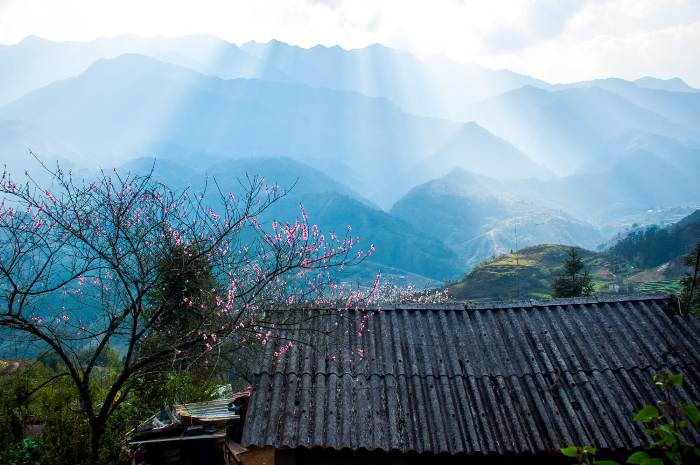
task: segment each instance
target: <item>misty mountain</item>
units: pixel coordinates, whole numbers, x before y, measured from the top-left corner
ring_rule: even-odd
[[[463,120],[462,107],[479,100],[527,85],[549,87],[546,82],[506,70],[491,70],[473,63],[458,63],[443,59],[420,60],[410,53],[376,44],[357,49],[347,50],[337,46],[331,47],[317,46],[307,49],[274,40],[266,43],[250,42],[242,45],[241,49],[258,58],[266,65],[280,71],[292,81],[314,86],[353,91],[367,95],[387,98],[406,111],[418,114],[458,120]]]
[[[457,169],[445,176],[415,187],[392,207],[392,214],[410,223],[418,229],[447,243],[459,256],[464,269],[469,269],[486,258],[530,245],[542,243],[555,243],[593,247],[601,241],[602,235],[596,228],[561,211],[546,208],[506,194],[501,183]]]
[[[637,85],[648,88],[653,89],[681,92],[700,92],[700,90],[690,86],[680,78],[662,79],[649,76],[644,77],[634,81]]]
[[[485,100],[472,109],[475,121],[493,133],[509,141],[529,155],[536,161],[562,175],[570,174],[587,165],[604,162],[611,153],[616,151],[617,147],[610,147],[610,140],[633,131],[661,135],[682,140],[697,136],[695,132],[651,111],[636,105],[617,94],[598,87],[573,88],[555,91],[548,91],[531,87],[525,87]]]
[[[270,210],[269,217],[288,217],[292,210],[298,212],[299,203],[303,204],[310,216],[310,220],[326,231],[334,231],[339,234],[344,234],[348,226],[352,226],[352,234],[360,238],[359,248],[368,249],[372,243],[377,250],[363,266],[370,269],[382,270],[385,277],[406,280],[406,275],[411,274],[438,281],[453,279],[463,272],[462,264],[453,250],[443,241],[437,238],[426,236],[422,231],[406,221],[383,211],[372,208],[354,199],[335,193],[308,193],[298,196],[291,196],[281,201]],[[416,276],[409,281],[416,282]]]
[[[316,46],[308,49],[273,40],[266,43],[248,42],[241,47],[212,36],[194,35],[173,38],[120,35],[87,42],[55,42],[31,36],[12,46],[0,46],[0,68],[4,70],[0,80],[0,106],[52,82],[78,75],[99,59],[116,57],[123,54],[142,54],[219,78],[250,78],[302,84],[356,92],[371,96],[387,98],[407,111],[429,116],[463,119],[462,107],[479,100],[527,85],[549,88],[549,83],[506,70],[491,70],[472,63],[458,63],[443,59],[420,60],[410,53],[377,44],[362,48],[349,50],[338,47]]]
[[[352,226],[352,236],[360,238],[359,248],[368,249],[372,243],[376,247],[373,256],[358,268],[349,270],[348,278],[360,276],[373,278],[379,272],[397,282],[410,283],[421,285],[434,284],[459,276],[462,270],[455,253],[440,240],[428,237],[408,223],[378,209],[350,188],[333,180],[318,170],[288,158],[265,158],[226,160],[207,167],[193,168],[168,160],[142,158],[125,163],[121,168],[126,171],[143,174],[152,172],[155,179],[177,188],[201,189],[207,179],[211,203],[216,206],[218,192],[217,186],[224,192],[242,193],[246,175],[262,177],[267,186],[279,186],[280,191],[289,191],[258,218],[262,224],[271,224],[273,220],[293,223],[297,218],[301,219],[300,204],[303,204],[311,222],[318,225],[324,233],[336,232],[340,236],[344,235],[348,227]]]
[[[89,153],[96,163],[116,163],[136,156],[151,155],[178,160],[223,157],[227,158],[285,156],[310,163],[320,158],[351,166],[368,189],[363,194],[374,202],[386,205],[386,182],[398,171],[420,162],[440,164],[440,169],[465,165],[456,156],[463,152],[473,172],[509,179],[537,176],[544,170],[503,141],[474,125],[406,114],[385,99],[367,97],[356,93],[249,79],[221,80],[139,55],[125,55],[115,59],[98,61],[78,77],[56,82],[23,97],[0,110],[0,119],[28,121],[49,136],[64,142],[76,152]],[[477,163],[482,152],[488,155],[489,163]],[[451,153],[447,159],[440,156],[441,151]],[[492,150],[494,146],[506,147],[510,150]],[[477,134],[478,138],[470,139],[469,134]]]
[[[616,139],[615,144],[620,150],[603,163],[582,172],[568,176],[539,181],[533,180],[509,184],[510,192],[540,205],[565,210],[576,217],[603,225],[621,225],[621,219],[649,209],[668,208],[680,206],[696,206],[700,198],[700,189],[697,181],[700,170],[700,148],[683,144],[671,138],[640,133],[631,133]]]
[[[305,49],[276,41],[235,45],[213,37],[150,38],[122,36],[88,42],[53,42],[31,37],[14,46],[0,46],[0,102],[18,98],[0,109],[0,157],[14,171],[37,168],[27,149],[32,149],[44,160],[83,170],[123,165],[148,169],[157,156],[156,174],[181,188],[208,174],[230,189],[245,172],[294,188],[279,216],[294,215],[302,195],[324,212],[324,222],[344,228],[342,215],[332,216],[333,209],[364,224],[362,237],[380,237],[387,245],[373,264],[403,276],[440,280],[499,252],[525,245],[546,242],[594,247],[647,210],[686,208],[700,201],[697,178],[700,173],[700,93],[678,79],[664,80],[648,77],[633,82],[610,78],[556,86],[505,70],[498,71],[441,59],[420,60],[408,53],[378,45],[353,50],[320,46]],[[438,241],[423,250],[419,236]],[[414,258],[393,247],[413,249]]]
[[[4,69],[0,76],[0,105],[8,103],[32,91],[56,81],[76,76],[84,71],[97,60],[104,58],[112,58],[129,53],[146,55],[204,73],[226,78],[265,78],[279,80],[288,80],[283,74],[269,66],[262,66],[257,59],[235,45],[212,36],[195,35],[173,38],[155,37],[147,38],[130,35],[120,35],[112,38],[102,38],[88,42],[56,42],[31,36],[12,46],[0,46],[0,69]]]
[[[138,53],[220,78],[251,78],[349,91],[369,96],[385,98],[400,107],[402,111],[463,121],[474,120],[550,169],[561,174],[570,174],[582,165],[591,165],[616,153],[617,148],[610,146],[609,139],[631,130],[669,136],[685,142],[698,141],[699,105],[700,94],[679,79],[664,80],[648,77],[632,82],[619,79],[604,79],[556,86],[506,70],[492,71],[474,64],[455,63],[442,59],[419,60],[409,53],[379,45],[350,50],[337,47],[316,46],[308,49],[290,45],[275,40],[265,43],[250,42],[239,46],[214,37],[197,35],[174,38],[147,38],[125,35],[88,42],[56,42],[30,37],[15,46],[0,46],[0,66],[5,70],[0,79],[0,104],[10,98],[3,98],[3,91],[16,97],[49,83],[79,74],[99,58],[112,58],[124,53]],[[436,171],[442,175],[450,170],[451,166]],[[578,92],[544,92],[548,90],[574,91]],[[466,169],[479,171],[473,164]],[[284,152],[273,155],[291,155]]]
[[[646,110],[651,111],[676,124],[682,126],[689,131],[691,136],[698,136],[700,124],[700,92],[689,87],[684,91],[653,88],[646,87],[637,83],[615,78],[609,78],[557,86],[557,88],[587,88],[596,87],[616,94],[637,106]]]
[[[512,172],[521,173],[526,177],[548,178],[553,174],[543,166],[539,166],[537,171],[533,171],[531,162],[511,144],[502,139],[495,137],[491,133],[475,123],[465,123],[462,129],[440,147],[430,156],[397,172],[389,179],[393,182],[385,183],[386,193],[381,197],[396,201],[413,187],[426,182],[446,175],[456,169],[486,174],[494,178],[504,180],[513,180]]]

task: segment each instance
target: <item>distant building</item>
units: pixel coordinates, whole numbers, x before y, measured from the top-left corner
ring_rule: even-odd
[[[560,446],[594,444],[610,457],[626,457],[623,453],[649,443],[640,426],[631,418],[639,408],[662,397],[650,377],[662,368],[684,373],[685,380],[678,393],[686,401],[700,401],[700,323],[694,318],[679,316],[675,299],[664,297],[616,297],[483,305],[395,306],[376,312],[350,311],[338,320],[319,316],[320,310],[303,310],[308,319],[305,330],[286,333],[290,340],[301,341],[285,348],[286,339],[269,342],[254,382],[241,442],[248,450],[235,458],[243,464],[427,464],[542,464],[569,463],[559,452]],[[690,429],[693,440],[700,441],[700,430]]]

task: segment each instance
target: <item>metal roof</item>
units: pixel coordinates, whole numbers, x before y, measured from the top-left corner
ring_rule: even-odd
[[[231,398],[227,398],[201,402],[175,405],[175,412],[182,418],[194,418],[203,422],[222,421],[240,418],[236,413],[229,410],[228,405],[234,400]]]
[[[658,399],[661,394],[651,380],[652,373],[664,368],[683,372],[685,380],[678,392],[683,400],[697,402],[700,391],[700,322],[677,314],[677,302],[671,298],[655,296],[620,299],[581,299],[484,305],[398,306],[376,311],[348,311],[340,318],[314,318],[315,310],[304,310],[305,328],[281,334],[294,342],[284,355],[275,355],[289,340],[277,339],[268,342],[254,384],[243,435],[242,445],[259,447],[359,449],[410,452],[486,454],[551,452],[569,444],[591,444],[610,450],[634,448],[647,443],[640,426],[631,419],[637,409]],[[699,430],[691,430],[693,440],[700,440]]]

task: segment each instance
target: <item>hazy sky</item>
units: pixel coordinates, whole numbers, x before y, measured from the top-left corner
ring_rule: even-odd
[[[264,41],[274,38],[302,46],[338,44],[349,49],[377,42],[410,50],[422,56],[444,55],[459,61],[474,61],[493,68],[508,68],[555,82],[578,80],[604,76],[631,78],[652,75],[664,78],[678,76],[700,88],[700,0],[327,0],[0,0],[0,43],[14,43],[31,34],[54,40],[84,40],[124,33],[171,36],[198,33],[212,34],[236,43],[252,40]]]

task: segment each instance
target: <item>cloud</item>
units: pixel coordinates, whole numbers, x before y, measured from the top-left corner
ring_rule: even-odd
[[[332,10],[336,10],[337,9],[342,5],[343,1],[344,0],[307,0],[308,3],[313,6],[314,5],[320,5],[328,8]]]
[[[700,88],[700,54],[693,52],[694,44],[700,44],[700,21],[669,27],[664,29],[618,35],[602,34],[583,40],[571,39],[544,43],[521,52],[507,55],[491,60],[490,65],[494,67],[501,67],[507,64],[509,68],[554,82],[565,82],[614,76],[629,79],[634,79],[648,75],[663,78],[681,77],[691,85]]]
[[[484,33],[484,43],[486,48],[494,52],[509,51],[523,49],[531,46],[538,41],[556,39],[562,32],[568,23],[582,8],[591,3],[591,0],[538,0],[534,1],[511,2],[510,8],[514,8],[519,12],[515,20],[510,22],[503,20],[492,30]]]
[[[171,36],[198,33],[211,34],[236,43],[252,40],[264,41],[274,38],[305,47],[321,44],[355,48],[377,42],[409,50],[421,56],[444,55],[459,61],[476,61],[491,67],[509,68],[554,81],[584,79],[604,75],[635,76],[649,74],[660,76],[678,75],[700,86],[700,63],[690,52],[697,42],[697,23],[700,19],[700,0],[285,0],[157,0],[63,0],[57,3],[38,0],[0,0],[0,43],[14,43],[31,34],[55,40],[85,40],[124,33]]]

